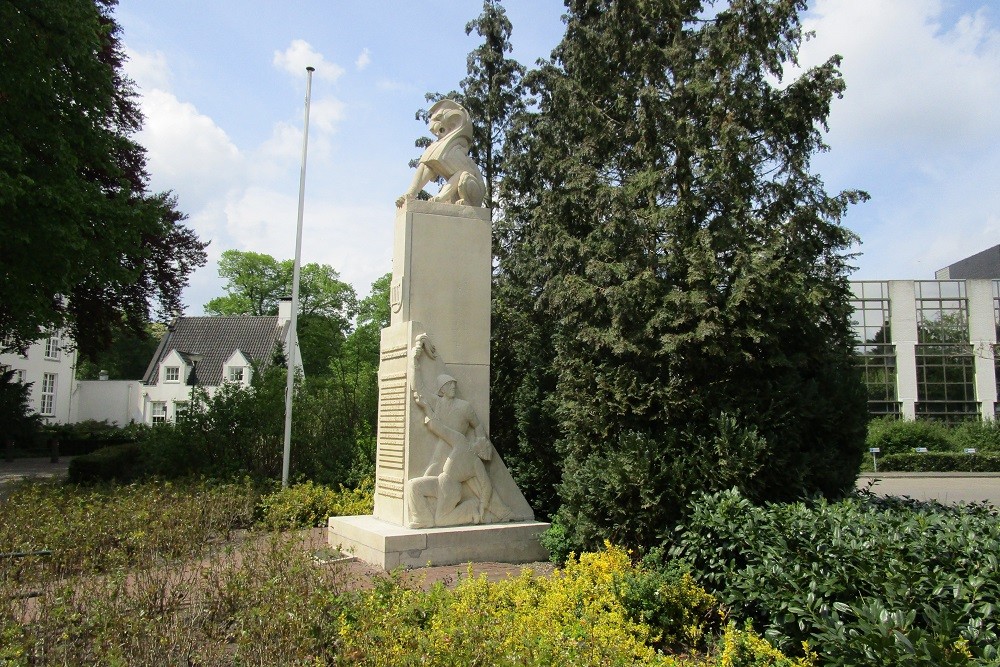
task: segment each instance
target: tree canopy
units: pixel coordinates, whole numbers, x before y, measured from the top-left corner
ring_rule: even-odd
[[[495,297],[521,331],[497,353],[507,359],[505,392],[493,391],[494,400],[514,401],[522,456],[537,452],[534,469],[544,470],[553,456],[562,472],[560,517],[579,547],[595,547],[605,538],[646,546],[663,541],[693,492],[738,486],[751,498],[780,500],[811,493],[841,494],[853,486],[863,447],[864,394],[852,362],[848,249],[856,237],[839,222],[849,206],[866,198],[862,191],[829,194],[811,167],[811,156],[826,149],[822,139],[832,100],[845,90],[837,56],[784,82],[785,67],[794,62],[803,36],[799,15],[806,3],[796,0],[735,0],[715,6],[695,0],[567,0],[566,33],[550,59],[524,78],[538,106],[519,114],[507,140],[508,163],[500,194],[506,208],[495,230],[499,269]]]
[[[116,326],[140,333],[148,321],[151,306],[164,315],[181,310],[181,294],[191,271],[205,262],[204,245],[185,225],[170,193],[149,194],[145,150],[132,139],[142,123],[133,83],[124,76],[120,29],[112,14],[116,0],[8,0],[0,5],[0,171],[0,309],[0,349],[23,348],[46,330],[66,326],[85,355],[107,347]]]
[[[329,265],[311,263],[301,266],[300,275],[298,334],[306,373],[312,375],[328,374],[330,365],[351,329],[358,306],[356,294],[352,286],[340,280],[338,272]],[[208,315],[277,315],[279,300],[292,296],[293,260],[280,261],[267,254],[230,249],[223,252],[219,261],[219,275],[226,280],[225,295],[210,300],[203,308]]]

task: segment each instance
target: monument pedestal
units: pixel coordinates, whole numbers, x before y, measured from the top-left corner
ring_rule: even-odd
[[[331,517],[328,523],[330,544],[344,553],[387,570],[402,566],[414,568],[475,562],[527,563],[548,560],[548,553],[540,545],[538,537],[550,524],[536,521],[422,529],[410,529],[380,520],[372,516],[350,516],[346,517]]]
[[[377,444],[373,516],[334,517],[329,520],[329,544],[379,567],[443,565],[474,561],[521,563],[547,559],[537,537],[549,525],[534,521],[534,514],[489,438],[491,231],[487,208],[410,200],[397,210],[390,301],[391,319],[381,336]]]

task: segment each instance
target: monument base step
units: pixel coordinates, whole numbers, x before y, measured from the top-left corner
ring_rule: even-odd
[[[548,554],[539,541],[539,535],[551,525],[537,521],[420,529],[411,529],[389,523],[371,516],[343,516],[328,519],[328,539],[331,546],[362,561],[389,570],[400,566],[419,567],[460,564],[470,562],[526,563],[548,560]]]

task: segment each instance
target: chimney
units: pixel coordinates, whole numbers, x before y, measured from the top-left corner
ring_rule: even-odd
[[[291,319],[292,300],[290,296],[288,297],[284,297],[279,301],[278,308],[278,326],[280,327]]]

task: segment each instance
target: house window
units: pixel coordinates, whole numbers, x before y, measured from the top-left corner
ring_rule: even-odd
[[[20,369],[13,370],[12,382],[16,382],[21,384],[25,384],[26,380],[26,373],[24,369]]]
[[[44,416],[53,416],[55,412],[56,382],[57,378],[55,373],[43,373],[42,386],[40,410],[40,414]]]
[[[166,422],[166,402],[151,402],[151,420],[154,424]]]
[[[164,382],[179,382],[179,367],[175,366],[170,366],[168,367],[164,367]]]
[[[244,383],[245,371],[245,367],[241,366],[234,366],[228,368],[228,378],[230,382],[240,383]]]
[[[46,341],[44,355],[46,359],[56,360],[59,358],[60,348],[60,337],[58,332],[53,332]]]
[[[189,406],[188,401],[174,401],[174,420],[177,424],[183,422],[187,417]]]

